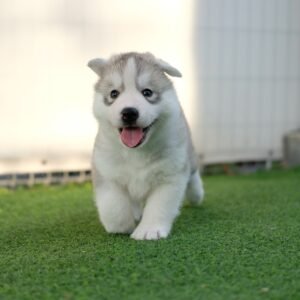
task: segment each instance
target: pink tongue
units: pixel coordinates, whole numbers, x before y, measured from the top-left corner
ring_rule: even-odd
[[[140,143],[143,138],[144,134],[142,128],[134,127],[128,128],[124,127],[122,131],[120,135],[121,135],[121,139],[124,144],[129,147],[132,148],[136,146]]]

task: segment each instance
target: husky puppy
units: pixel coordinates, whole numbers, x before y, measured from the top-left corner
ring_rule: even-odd
[[[197,166],[197,160],[193,148],[188,127],[172,83],[167,75],[181,78],[181,73],[176,69],[164,61],[156,58],[151,53],[136,53],[132,52],[113,56],[107,60],[97,58],[89,61],[88,66],[100,77],[95,86],[95,94],[93,108],[94,114],[99,124],[99,129],[95,141],[92,162],[95,199],[101,222],[108,233],[128,233],[135,240],[154,240],[167,237],[185,196],[191,203],[198,204],[202,201],[204,193]]]

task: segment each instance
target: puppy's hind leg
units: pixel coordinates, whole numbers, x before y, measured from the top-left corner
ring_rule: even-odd
[[[198,171],[197,171],[192,174],[191,175],[188,184],[186,192],[186,197],[189,202],[193,205],[199,205],[202,203],[204,196],[204,191],[203,184],[202,180]]]

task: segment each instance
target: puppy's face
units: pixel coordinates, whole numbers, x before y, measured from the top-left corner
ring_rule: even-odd
[[[154,131],[159,119],[165,117],[166,110],[164,101],[168,90],[173,89],[171,81],[164,73],[167,73],[172,76],[181,76],[180,72],[168,64],[161,60],[156,59],[153,55],[149,54],[129,53],[111,57],[108,61],[100,59],[90,60],[89,65],[100,77],[95,87],[96,94],[94,102],[94,115],[103,127],[113,132],[113,135],[117,136],[123,145],[130,148],[139,147],[146,144],[151,135]]]

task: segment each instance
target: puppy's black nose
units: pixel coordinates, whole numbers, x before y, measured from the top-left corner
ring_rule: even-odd
[[[126,124],[134,124],[138,118],[139,117],[139,113],[138,110],[132,107],[126,107],[128,108],[124,108],[121,112],[122,121]]]

